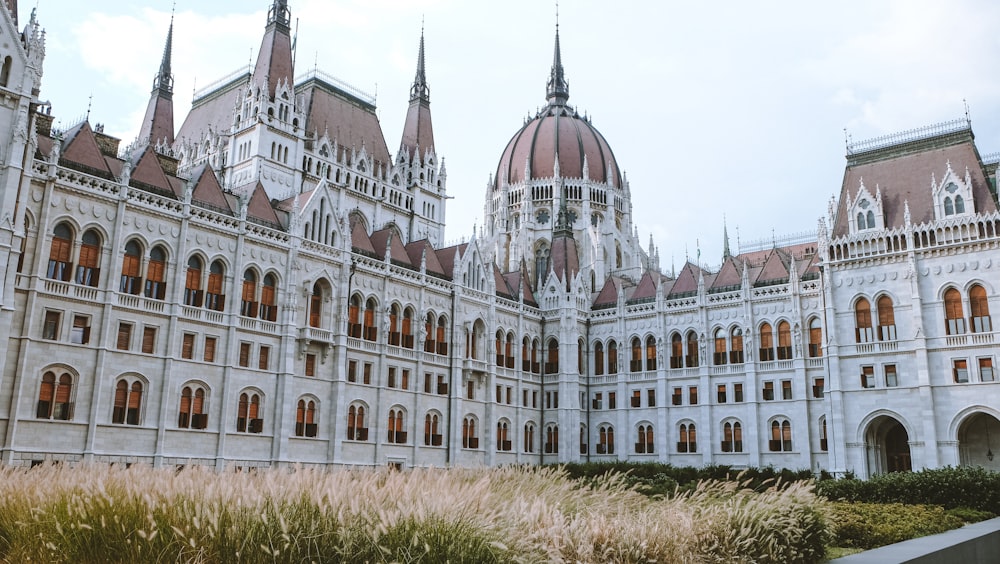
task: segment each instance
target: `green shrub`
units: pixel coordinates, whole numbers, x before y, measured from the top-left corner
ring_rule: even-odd
[[[947,513],[960,519],[966,523],[974,523],[993,518],[996,515],[990,512],[978,510],[965,507],[958,507],[945,510]]]
[[[701,481],[738,481],[746,487],[755,491],[763,491],[777,483],[787,484],[797,481],[810,480],[814,477],[809,469],[800,470],[776,469],[772,467],[735,469],[728,465],[708,465],[701,467],[677,467],[663,463],[614,461],[604,462],[567,463],[556,466],[565,471],[570,478],[579,480],[586,485],[594,479],[610,473],[623,474],[628,485],[633,486],[646,495],[672,495],[675,491],[682,492],[693,491]]]
[[[919,537],[934,534],[960,527],[964,524],[961,519],[948,513],[940,506],[920,505],[909,505],[898,503],[887,503],[837,502],[833,504],[834,538],[833,544],[837,546],[869,549]]]
[[[916,472],[890,473],[875,476],[868,480],[842,479],[817,482],[817,493],[832,500],[887,503],[924,504],[939,505],[947,509],[963,507],[1000,515],[1000,473],[991,472],[980,467],[947,467],[939,469],[927,469]]]

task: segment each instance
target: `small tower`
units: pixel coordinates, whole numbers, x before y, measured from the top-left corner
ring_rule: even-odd
[[[154,147],[169,147],[173,145],[174,141],[173,106],[172,102],[173,88],[173,77],[171,68],[173,19],[172,15],[159,71],[154,78],[150,99],[143,120],[138,139],[140,144],[148,144]]]
[[[279,82],[293,83],[294,75],[290,30],[290,11],[287,4],[287,0],[274,0],[273,5],[269,10],[267,23],[253,74],[253,83],[266,87],[268,96],[272,99],[275,95]]]

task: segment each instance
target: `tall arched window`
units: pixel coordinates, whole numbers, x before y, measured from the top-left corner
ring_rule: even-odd
[[[467,416],[463,418],[462,437],[462,448],[469,449],[478,449],[479,445],[475,418],[471,416]]]
[[[55,372],[49,371],[43,374],[36,411],[36,417],[40,419],[71,420],[73,416],[72,390],[73,380],[70,374],[64,373],[57,378]]]
[[[637,337],[633,337],[631,341],[630,354],[630,372],[642,372],[642,347],[640,339]]]
[[[166,252],[162,246],[158,245],[153,247],[150,253],[150,258],[148,263],[144,293],[146,297],[158,300],[164,300],[166,289]]]
[[[365,406],[357,404],[351,404],[348,411],[347,432],[347,440],[358,441],[368,441],[368,428],[366,424],[365,413]]]
[[[441,315],[438,319],[436,330],[436,336],[437,354],[444,356],[448,355],[448,341],[446,336],[447,320],[445,316]]]
[[[744,354],[742,329],[738,327],[734,327],[730,333],[730,362],[733,364],[740,364],[744,363]]]
[[[9,80],[12,67],[12,57],[6,56],[3,60],[2,68],[0,66],[0,86],[7,87],[9,83]]]
[[[728,360],[727,349],[727,336],[725,330],[722,328],[717,328],[714,332],[714,344],[713,365],[726,365]]]
[[[238,406],[237,428],[237,432],[243,432],[259,434],[263,432],[263,422],[261,408],[261,399],[259,394],[255,392],[244,392],[240,394]]]
[[[684,348],[681,336],[679,333],[673,333],[671,337],[671,345],[670,368],[675,369],[683,367]]]
[[[186,273],[184,300],[184,304],[189,306],[198,307],[202,306],[202,300],[203,296],[201,288],[203,264],[201,260],[198,256],[191,256],[188,261],[188,265]]]
[[[873,341],[873,333],[871,315],[871,309],[870,302],[864,298],[860,298],[855,305],[855,317],[856,339],[856,343],[868,343]]]
[[[506,367],[513,370],[515,359],[513,349],[514,338],[515,338],[513,333],[508,333],[506,338],[505,349],[506,363]]]
[[[97,287],[100,279],[101,238],[99,233],[93,229],[89,229],[83,234],[75,281],[76,283],[93,287]]]
[[[536,288],[544,282],[549,270],[549,264],[550,250],[547,244],[541,242],[535,253],[535,286]]]
[[[980,333],[992,331],[991,326],[991,321],[989,313],[988,301],[986,292],[983,286],[976,284],[971,287],[969,291],[971,326],[973,332]]]
[[[618,352],[617,343],[612,339],[608,344],[607,354],[608,360],[608,368],[607,373],[612,375],[618,373]]]
[[[820,357],[823,355],[822,346],[822,325],[818,317],[813,317],[809,323],[809,357],[814,358]]]
[[[388,340],[390,345],[397,346],[401,344],[400,318],[401,310],[399,304],[391,304],[389,311],[389,331]]]
[[[529,422],[524,425],[524,443],[523,448],[525,453],[530,453],[534,452],[534,442],[535,424]]]
[[[277,280],[274,274],[267,274],[264,278],[263,284],[261,288],[261,293],[259,309],[259,315],[260,319],[271,322],[275,322],[277,317],[276,294],[276,290]]]
[[[531,365],[530,350],[531,346],[529,337],[525,336],[522,340],[522,347],[521,351],[522,361],[522,371],[526,373],[531,372]]]
[[[558,340],[554,338],[548,340],[547,355],[545,369],[545,374],[555,374],[559,372],[559,347]]]
[[[119,292],[136,295],[141,291],[141,275],[142,249],[137,241],[132,240],[125,244],[122,268],[120,287]]]
[[[559,450],[559,436],[558,425],[552,424],[547,424],[545,430],[545,437],[544,454],[558,454]]]
[[[765,322],[760,327],[760,339],[758,360],[762,362],[775,360],[772,326],[770,324]]]
[[[402,347],[409,349],[414,349],[414,337],[413,330],[414,312],[411,307],[407,307],[404,311],[401,327],[401,331]]]
[[[247,269],[244,274],[242,289],[242,296],[240,314],[246,317],[257,317],[258,310],[257,293],[257,277],[255,272],[251,269]]]
[[[295,433],[295,437],[316,437],[318,432],[318,426],[316,423],[316,405],[314,400],[305,398],[301,398],[297,403]]]
[[[654,437],[652,425],[642,424],[637,427],[637,440],[635,446],[635,452],[639,454],[654,454]]]
[[[442,446],[442,436],[440,432],[440,414],[430,412],[425,415],[424,436],[424,446]]]
[[[225,272],[225,268],[221,260],[216,260],[211,263],[206,290],[205,308],[217,311],[224,311],[225,305],[224,282]]]
[[[779,322],[777,327],[778,331],[778,341],[777,356],[779,360],[787,360],[792,358],[793,348],[792,350],[790,324],[786,321]]]
[[[496,446],[497,450],[500,451],[507,452],[512,450],[512,443],[509,436],[510,428],[509,430],[510,425],[507,420],[500,420],[497,425]]]
[[[879,297],[876,303],[879,327],[879,340],[887,341],[896,340],[896,328],[894,318],[894,311],[892,301],[890,297],[884,295]]]
[[[362,299],[360,295],[355,295],[351,297],[348,308],[348,336],[354,338],[361,338],[363,332],[361,320]],[[313,301],[318,304],[316,308],[317,312],[320,308],[319,302],[321,302],[322,297],[317,295],[316,288],[314,288]]]
[[[657,358],[656,341],[654,337],[651,335],[646,338],[646,371],[652,371],[657,369]]]
[[[954,215],[955,212],[954,205],[950,197],[946,197],[944,201],[944,210],[945,216]]]
[[[944,295],[944,299],[946,322],[947,335],[965,334],[966,330],[961,295],[957,289],[953,288],[949,288]]]
[[[365,304],[365,309],[363,314],[362,327],[362,334],[364,339],[368,341],[376,341],[377,337],[377,328],[375,322],[376,303],[374,298],[369,298]]]
[[[594,344],[594,374],[599,376],[605,374],[604,349],[603,343],[599,341]]]
[[[686,366],[689,367],[699,367],[699,354],[698,335],[693,331],[689,331],[687,335]]]
[[[792,444],[791,427],[790,422],[786,419],[779,419],[771,422],[771,438],[769,441],[769,450],[772,452],[792,452]]]
[[[599,441],[596,450],[597,454],[615,454],[614,428],[610,425],[601,425],[599,428]]]
[[[531,372],[537,374],[541,373],[541,367],[538,359],[539,355],[539,342],[537,338],[531,340],[530,358],[531,362]]]
[[[205,411],[205,403],[206,393],[204,388],[198,385],[187,385],[182,389],[179,409],[178,424],[178,428],[205,429],[207,426],[207,414]]]
[[[694,423],[682,423],[679,428],[679,440],[677,446],[677,453],[697,453],[697,446],[696,429]]]
[[[120,379],[116,384],[114,401],[113,406],[112,423],[117,424],[139,425],[139,419],[142,399],[143,385],[140,381],[135,380],[130,384],[128,380],[124,379]]]
[[[54,228],[52,240],[50,248],[50,257],[47,270],[47,277],[53,279],[65,281],[69,281],[72,270],[72,249],[73,231],[66,222],[61,222]]]
[[[578,361],[577,364],[577,373],[581,375],[586,374],[586,362],[585,343],[582,339],[578,339],[577,354]]]
[[[387,430],[387,443],[404,444],[407,442],[407,433],[403,430],[405,425],[405,412],[400,408],[394,408],[389,411]]]
[[[742,433],[742,428],[740,422],[726,422],[723,427],[723,439],[721,445],[722,452],[743,452]]]

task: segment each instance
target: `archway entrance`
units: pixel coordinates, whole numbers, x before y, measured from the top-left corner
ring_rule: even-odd
[[[873,420],[869,425],[865,435],[866,449],[868,453],[868,476],[891,472],[906,472],[912,469],[911,457],[908,434],[904,426],[896,419],[890,416],[880,416]]]
[[[977,412],[967,417],[960,426],[958,432],[960,466],[980,466],[993,470],[1000,470],[1000,421],[995,417],[987,413]]]

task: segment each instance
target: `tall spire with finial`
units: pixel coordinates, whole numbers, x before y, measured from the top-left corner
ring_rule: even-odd
[[[279,82],[286,81],[291,85],[294,79],[292,51],[290,32],[290,11],[286,0],[274,0],[272,7],[268,10],[268,18],[264,37],[261,44],[253,74],[255,82],[262,85],[265,81],[269,96],[274,97]]]
[[[409,105],[404,125],[400,146],[400,154],[405,153],[411,162],[421,162],[427,151],[434,152],[434,138],[430,108],[429,89],[426,79],[425,64],[424,30],[422,24],[419,46],[416,74],[411,90]],[[419,151],[425,154],[415,154]]]
[[[723,260],[728,259],[731,255],[730,248],[729,239],[726,222],[725,215],[724,216],[723,235],[724,241],[723,256]]]
[[[569,87],[564,75],[564,71],[561,59],[558,16],[558,6],[557,4],[556,21],[556,27],[554,49],[553,64],[550,73],[550,77],[547,84],[547,99],[550,104],[561,105],[565,104],[569,97]]]
[[[155,146],[161,142],[168,146],[172,145],[174,140],[173,107],[172,103],[173,85],[173,77],[171,67],[172,45],[172,37],[174,18],[172,14],[160,67],[157,74],[154,78],[152,91],[145,115],[140,129],[139,140]]]

